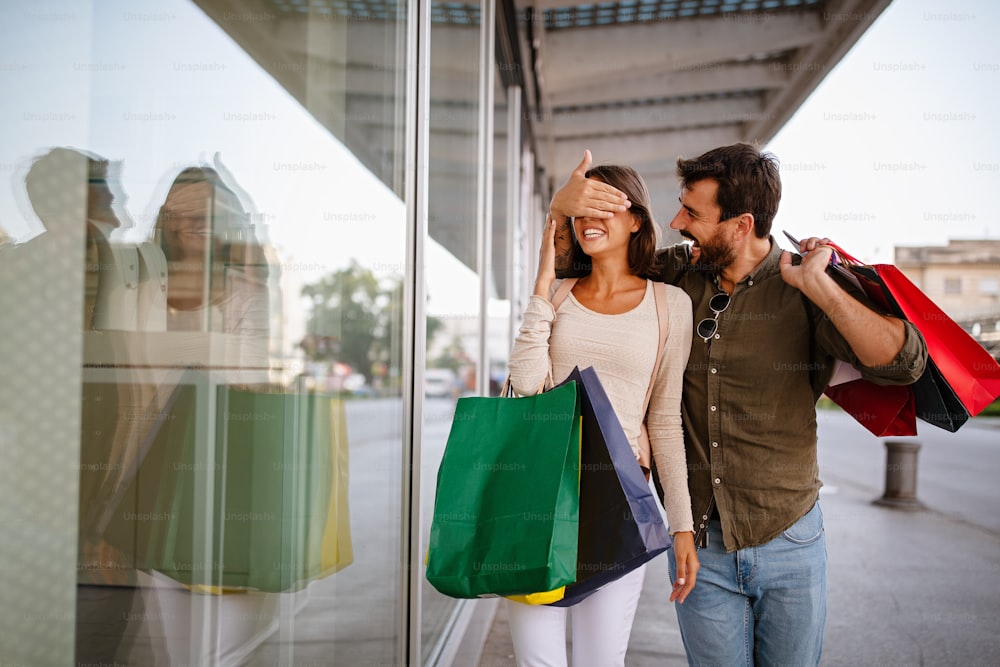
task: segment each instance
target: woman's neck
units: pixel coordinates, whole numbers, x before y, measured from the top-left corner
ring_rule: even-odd
[[[592,259],[592,269],[589,275],[581,279],[590,291],[596,294],[613,294],[617,292],[631,290],[644,283],[645,280],[631,273],[627,261],[602,261],[598,259]]]
[[[576,300],[589,309],[604,314],[619,314],[631,311],[641,303],[646,291],[646,280],[631,273],[626,262],[607,263],[595,258],[590,274],[580,279],[572,290]]]

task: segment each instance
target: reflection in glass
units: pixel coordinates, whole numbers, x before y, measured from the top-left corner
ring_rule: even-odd
[[[227,359],[227,364],[245,368],[268,368],[268,338],[270,325],[268,287],[269,268],[266,256],[243,205],[214,169],[206,167],[188,167],[175,177],[157,217],[155,232],[167,263],[167,329],[171,331],[219,332],[238,336],[240,345],[235,359]]]
[[[78,43],[60,37],[62,24],[41,12],[18,12],[16,30],[34,50],[20,54],[33,68],[3,70],[17,104],[45,119],[66,117],[49,93],[75,96],[87,120],[67,125],[24,117],[3,127],[3,165],[29,162],[26,178],[0,197],[7,252],[16,257],[58,240],[67,284],[73,285],[78,318],[53,324],[41,299],[22,324],[36,338],[77,352],[53,382],[72,383],[73,402],[39,406],[52,419],[80,433],[77,591],[51,596],[76,598],[76,660],[95,664],[394,664],[401,652],[401,517],[403,296],[400,283],[406,268],[403,133],[404,5],[382,1],[373,13],[339,6],[334,13],[304,11],[300,4],[169,0],[153,10],[111,0],[90,12],[72,13]],[[359,296],[339,283],[324,296],[312,289],[352,271],[374,279],[377,293],[363,311],[333,308],[333,300]],[[22,220],[10,221],[13,199],[30,202]],[[310,347],[310,330],[327,340],[322,354]],[[43,463],[31,484],[49,484]],[[53,77],[51,86],[32,81],[40,72]],[[0,341],[4,357],[24,353]],[[15,385],[30,383],[30,377],[7,377]]]

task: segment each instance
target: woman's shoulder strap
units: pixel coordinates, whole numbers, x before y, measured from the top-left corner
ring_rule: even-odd
[[[657,357],[658,361],[662,353],[662,347],[665,343],[669,331],[668,294],[668,285],[662,282],[656,281],[652,281],[659,331],[659,344]]]
[[[559,307],[568,295],[577,281],[577,278],[565,278],[556,287],[554,292],[550,300],[554,311],[557,311]]]

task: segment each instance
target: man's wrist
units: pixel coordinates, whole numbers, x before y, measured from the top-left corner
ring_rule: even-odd
[[[814,274],[804,276],[800,289],[813,303],[825,310],[824,306],[830,306],[834,304],[843,296],[848,295],[825,270]]]

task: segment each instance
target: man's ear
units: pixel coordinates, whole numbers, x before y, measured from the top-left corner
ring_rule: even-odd
[[[743,213],[738,218],[736,225],[737,232],[741,238],[754,234],[754,224],[755,220],[752,213]]]

